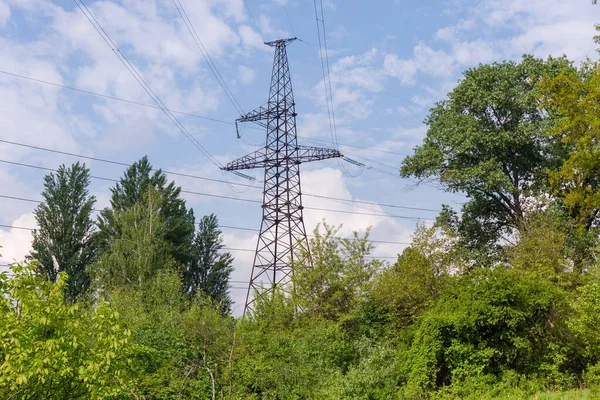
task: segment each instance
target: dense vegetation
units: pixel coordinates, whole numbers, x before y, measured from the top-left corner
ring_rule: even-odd
[[[45,178],[44,202],[35,211],[38,224],[30,260],[12,266],[12,275],[0,274],[0,397],[10,399],[443,399],[524,398],[564,390],[583,390],[570,395],[593,399],[600,384],[600,141],[600,67],[591,61],[578,68],[564,58],[541,60],[526,55],[520,62],[493,63],[469,70],[447,99],[435,105],[426,121],[429,128],[423,143],[402,164],[400,175],[437,182],[445,190],[464,193],[468,198],[460,213],[445,206],[435,224],[418,226],[411,245],[391,264],[368,257],[374,247],[367,235],[344,239],[326,222],[315,228],[310,244],[312,265],[307,254],[299,254],[294,265],[294,294],[279,293],[257,304],[255,312],[241,319],[230,316],[229,278],[233,258],[222,250],[222,236],[215,215],[204,216],[196,229],[195,217],[180,195],[181,190],[144,158],[130,167],[112,191],[111,205],[92,222],[94,198],[88,194],[89,172],[84,165],[63,166]],[[548,398],[568,398],[566,394],[547,394]]]

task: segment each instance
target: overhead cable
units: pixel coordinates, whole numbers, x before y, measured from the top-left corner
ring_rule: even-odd
[[[43,201],[13,196],[2,194],[0,194],[0,198],[25,202],[29,202],[39,204],[45,203]],[[226,225],[219,225],[219,228],[235,230],[255,232],[259,232],[259,230],[253,228],[241,227]],[[410,242],[386,241],[378,240],[374,240],[368,239],[369,242],[385,244],[410,245]],[[102,210],[94,209],[91,211],[99,212]],[[346,238],[346,239],[354,241],[354,238]],[[314,235],[306,235],[310,237],[314,237]]]
[[[156,105],[125,99],[119,97],[92,91],[48,81],[10,72],[2,70],[0,70],[0,73],[5,75],[38,83],[78,92],[85,94],[131,104],[150,108],[162,110],[162,108]],[[205,116],[194,113],[170,109],[166,109],[172,113],[210,121],[230,125],[235,125],[235,123],[233,122]],[[360,149],[377,152],[406,156],[408,154],[368,147],[342,143],[338,143],[339,146]],[[333,141],[314,138],[303,137],[299,135],[298,138],[305,140],[309,140],[319,142],[330,144],[334,144]],[[249,129],[253,129],[263,131],[262,127],[248,126]]]
[[[10,229],[24,230],[31,231],[35,231],[36,229],[34,228],[18,226],[2,224],[0,224],[0,227]],[[255,249],[235,248],[226,247],[222,247],[221,250],[231,251],[248,252],[253,252],[257,251]],[[394,259],[398,257],[396,256],[378,256],[372,255],[374,256],[366,256],[366,258],[387,258]]]
[[[416,221],[429,220],[435,220],[431,218],[413,217],[409,216],[385,214],[361,212],[343,210],[312,207],[307,207],[306,205],[305,209],[346,214],[360,215],[380,217],[384,218],[403,219]],[[250,203],[262,204],[262,201],[250,199],[227,196],[209,193],[185,190],[181,190],[181,193],[184,193],[203,196]],[[18,162],[0,159],[0,163],[2,163],[52,172],[56,172],[56,169],[44,167]],[[91,175],[90,178],[100,180],[114,182],[120,182],[117,179]]]
[[[82,155],[74,153],[61,151],[43,147],[6,140],[0,138],[0,143],[3,143],[28,148],[59,154],[111,164],[128,167],[132,164],[107,159]],[[402,209],[416,210],[421,211],[439,212],[442,210],[389,204],[350,199],[346,199],[329,196],[307,193],[303,193],[304,196],[327,199],[332,200],[346,202]],[[166,174],[188,178],[215,182],[218,183],[228,183],[228,181],[191,174],[169,171],[158,168],[153,168],[152,171],[161,171]],[[254,185],[232,182],[231,185],[252,188],[257,188]]]
[[[166,106],[124,54],[123,54],[115,43],[82,0],[74,0],[74,2],[103,40],[113,52],[128,71],[141,86],[144,90],[171,121],[188,139],[205,157],[218,168],[221,169],[222,165],[219,161],[215,159],[209,151],[196,139],[189,132],[185,127],[177,118]],[[244,174],[240,173],[237,175],[253,181],[253,178]]]

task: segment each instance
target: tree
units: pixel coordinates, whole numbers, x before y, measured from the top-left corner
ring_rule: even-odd
[[[545,134],[552,120],[539,106],[536,85],[543,75],[556,76],[562,72],[572,70],[571,63],[564,58],[549,58],[545,61],[525,55],[520,63],[506,62],[478,66],[465,72],[462,80],[449,95],[447,99],[436,104],[425,121],[429,128],[422,145],[416,147],[414,155],[404,158],[400,172],[402,177],[414,177],[422,180],[434,178],[449,192],[465,192],[470,201],[464,204],[461,231],[473,239],[489,225],[495,237],[521,227],[526,209],[526,199],[545,191],[548,169],[556,169],[560,164],[562,155],[558,141]]]
[[[170,253],[170,247],[164,236],[165,232],[164,223],[160,212],[162,205],[163,198],[157,190],[150,187],[139,201],[121,213],[114,214],[111,220],[111,225],[120,236],[111,239],[106,248],[93,268],[100,287],[106,289],[125,286],[141,287],[144,283],[148,282],[161,270],[175,269],[175,263]]]
[[[462,268],[457,263],[447,239],[438,234],[436,226],[428,228],[418,225],[411,246],[406,248],[398,258],[397,262],[389,267],[376,278],[376,283],[372,292],[373,297],[386,308],[388,313],[388,319],[395,327],[404,328],[413,323],[418,317],[431,308],[443,291],[451,273],[461,272]]]
[[[554,379],[569,379],[569,371],[573,371],[579,360],[569,353],[573,348],[565,320],[570,313],[565,293],[547,281],[499,267],[492,269],[478,269],[470,274],[455,280],[453,285],[419,321],[410,347],[406,353],[406,392],[416,397],[424,391],[451,385],[459,389],[470,379],[478,379],[482,382],[496,382],[507,370],[525,376],[539,372],[549,383]]]
[[[195,231],[195,223],[193,211],[187,209],[185,201],[180,197],[181,189],[172,182],[167,183],[166,175],[160,169],[151,174],[153,169],[147,158],[143,156],[141,160],[131,165],[126,171],[123,178],[111,190],[112,194],[110,202],[111,207],[103,210],[98,220],[99,231],[99,240],[102,250],[106,248],[112,239],[119,237],[120,233],[114,223],[115,219],[142,200],[150,188],[155,189],[160,197],[160,203],[159,214],[163,222],[161,235],[169,247],[169,252],[173,259],[183,265],[191,261],[193,236]]]
[[[31,257],[38,260],[39,273],[50,282],[55,282],[59,273],[63,271],[67,273],[67,282],[65,288],[65,294],[68,299],[73,302],[88,290],[90,281],[87,269],[95,254],[95,248],[92,242],[92,235],[94,228],[91,215],[95,201],[95,197],[89,194],[88,188],[90,180],[89,171],[84,164],[75,163],[68,169],[62,164],[56,172],[45,176],[43,196],[46,202],[39,204],[34,212],[39,229],[33,231],[33,239]]]
[[[84,399],[132,398],[132,380],[129,373],[131,367],[129,357],[133,350],[130,338],[131,332],[125,328],[119,315],[108,303],[99,302],[92,309],[78,304],[65,303],[63,295],[68,281],[66,272],[59,272],[55,284],[34,275],[35,263],[12,266],[13,278],[7,279],[6,274],[0,274],[0,399]]]
[[[139,373],[136,389],[141,398],[160,400],[181,399],[207,399],[222,398],[230,383],[227,375],[233,329],[233,320],[222,315],[221,311],[208,297],[200,295],[188,300],[182,294],[182,283],[179,274],[173,271],[161,271],[140,288],[130,287],[120,288],[112,292],[110,297],[111,303],[122,315],[132,333],[131,340],[139,351],[131,358],[135,361],[131,368]]]
[[[230,253],[219,253],[223,247],[222,231],[219,229],[217,217],[213,214],[202,218],[199,224],[199,229],[194,241],[194,260],[189,263],[184,273],[184,291],[191,297],[195,296],[199,291],[202,291],[216,302],[221,305],[224,311],[230,309],[231,304],[231,300],[228,293],[229,287],[229,279],[230,275],[233,270],[233,258]]]
[[[551,132],[555,138],[561,141],[569,155],[559,169],[551,174],[551,182],[556,194],[564,198],[565,205],[569,208],[581,227],[587,230],[600,224],[600,147],[599,143],[600,137],[600,64],[594,63],[588,65],[578,73],[574,71],[566,71],[555,77],[549,76],[540,83],[542,94],[542,103],[547,111],[560,114],[560,119]]]
[[[323,223],[324,234],[320,232],[321,224],[317,225],[313,232],[314,237],[310,239],[309,248],[302,246],[293,266],[294,272],[292,279],[294,286],[294,296],[299,307],[315,317],[336,320],[342,320],[350,317],[364,297],[370,286],[373,276],[383,263],[379,260],[367,258],[374,247],[368,239],[368,230],[366,235],[360,237],[356,231],[352,239],[336,237],[340,227],[336,228]]]

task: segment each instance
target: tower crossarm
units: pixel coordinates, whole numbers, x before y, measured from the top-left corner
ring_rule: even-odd
[[[227,171],[232,171],[257,168],[264,167],[266,163],[266,148],[261,149],[246,155],[238,158],[230,162],[224,167],[220,169]]]
[[[308,146],[296,146],[288,156],[271,152],[267,152],[265,148],[255,151],[230,162],[222,169],[228,171],[232,171],[259,168],[270,166],[279,166],[285,164],[300,164],[308,162],[329,159],[331,158],[344,157],[339,151],[332,149]]]
[[[275,118],[275,112],[269,109],[268,106],[261,106],[256,109],[245,114],[236,119],[236,123],[253,122],[257,123],[257,124],[266,128],[267,124],[264,122],[270,118]]]
[[[343,157],[343,156],[339,151],[327,148],[314,147],[310,146],[303,146],[301,145],[296,148],[298,149],[297,154],[294,159],[298,164],[303,163],[314,161]]]

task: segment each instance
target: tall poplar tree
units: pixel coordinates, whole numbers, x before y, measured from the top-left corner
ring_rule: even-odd
[[[31,257],[39,261],[39,274],[51,282],[55,282],[59,272],[65,271],[68,276],[65,296],[73,302],[88,290],[90,282],[87,268],[94,256],[95,249],[92,243],[92,234],[94,230],[94,224],[91,215],[96,198],[88,193],[90,179],[89,170],[84,164],[76,163],[70,167],[60,166],[56,172],[46,175],[44,179],[44,190],[42,194],[45,200],[33,211],[39,228],[33,232],[33,239]]]
[[[229,294],[229,279],[230,275],[233,270],[233,256],[229,253],[224,253],[220,252],[223,247],[222,231],[219,229],[217,217],[213,214],[202,218],[199,224],[199,229],[194,241],[194,260],[188,265],[184,274],[184,290],[189,296],[193,296],[198,292],[203,292],[221,305],[223,311],[230,309],[231,301]]]

